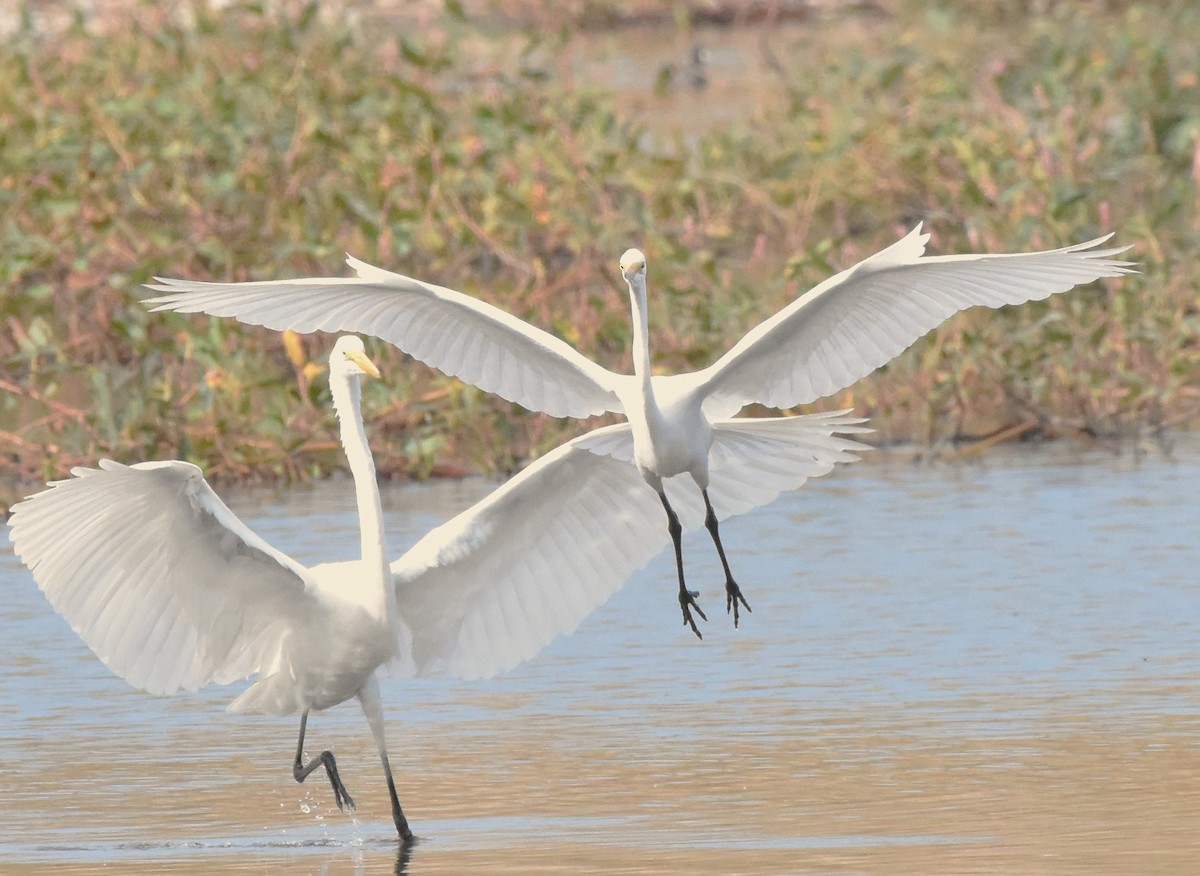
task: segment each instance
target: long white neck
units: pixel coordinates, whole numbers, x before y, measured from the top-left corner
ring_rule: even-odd
[[[339,421],[341,441],[352,473],[360,522],[361,557],[365,567],[373,574],[377,571],[382,587],[384,600],[380,606],[380,611],[386,611],[394,602],[382,517],[382,511],[374,464],[362,419],[360,382],[357,376],[339,375],[331,377],[331,390],[334,409]]]
[[[642,394],[647,410],[656,407],[653,391],[649,348],[647,295],[645,278],[642,274],[628,281],[632,314],[633,342],[633,366],[635,375],[641,384]]]

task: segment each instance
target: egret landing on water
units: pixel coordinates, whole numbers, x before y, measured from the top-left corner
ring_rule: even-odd
[[[9,523],[13,547],[51,603],[111,671],[138,687],[159,695],[258,676],[230,710],[302,716],[293,775],[300,781],[324,767],[340,808],[354,808],[330,751],[304,763],[303,750],[308,714],[357,696],[377,743],[388,786],[395,828],[405,844],[413,837],[398,798],[386,748],[378,675],[387,670],[403,675],[484,678],[510,669],[577,625],[666,544],[658,509],[629,459],[592,451],[589,446],[626,446],[627,424],[598,429],[547,454],[468,510],[433,530],[389,567],[374,468],[360,413],[360,377],[376,373],[357,338],[340,338],[330,358],[330,384],[353,477],[360,522],[360,560],[305,567],[260,539],[223,504],[194,465],[176,460],[126,466],[104,459],[98,469],[85,469],[14,506]],[[863,445],[835,434],[861,432],[860,420],[821,414],[796,417],[721,421],[714,425],[714,500],[721,518],[751,510],[855,457]],[[687,494],[675,497],[688,528],[699,525],[699,506]]]
[[[747,334],[711,367],[689,374],[651,377],[646,304],[646,258],[637,250],[628,251],[619,264],[630,293],[635,340],[633,376],[617,374],[592,362],[558,338],[476,298],[349,259],[358,276],[241,283],[210,283],[165,279],[150,287],[165,294],[149,301],[158,310],[205,313],[281,330],[360,332],[382,338],[429,365],[529,409],[557,416],[585,417],[612,411],[629,417],[633,459],[651,487],[659,491],[676,551],[680,603],[685,622],[700,636],[690,611],[696,598],[685,585],[679,536],[672,507],[659,486],[675,474],[689,473],[703,493],[706,485],[713,422],[753,403],[787,409],[838,392],[883,365],[957,311],[976,305],[994,307],[1042,299],[1096,279],[1129,273],[1131,263],[1112,259],[1127,248],[1098,249],[1111,235],[1060,249],[1020,254],[924,256],[928,236],[919,226],[899,241],[817,286]],[[747,604],[730,573],[715,521],[709,527],[726,571],[727,610]],[[607,440],[610,452],[628,453]]]

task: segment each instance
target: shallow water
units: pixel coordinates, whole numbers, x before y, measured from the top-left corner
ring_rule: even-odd
[[[109,674],[55,614],[11,554],[0,557],[0,763],[0,870],[162,872],[661,873],[1195,873],[1200,861],[1200,577],[1196,544],[1200,447],[1192,444],[1165,456],[1058,448],[991,454],[982,463],[915,465],[902,458],[845,468],[723,528],[733,565],[755,610],[737,632],[721,610],[719,569],[706,538],[693,534],[685,549],[710,618],[701,644],[679,625],[670,557],[661,555],[569,637],[503,678],[473,683],[392,680],[383,685],[393,757],[404,805],[422,842],[399,860],[382,780],[366,723],[352,703],[311,719],[308,742],[333,748],[359,811],[356,820],[337,812],[324,781],[292,782],[296,720],[229,715],[223,709],[239,686],[168,698],[145,696]],[[230,505],[269,541],[305,561],[333,559],[328,549],[357,527],[348,482],[286,493],[229,496]],[[487,492],[487,483],[463,482],[398,487],[385,494],[389,533],[398,548]]]

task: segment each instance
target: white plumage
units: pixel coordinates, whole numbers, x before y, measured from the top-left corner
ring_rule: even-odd
[[[472,678],[492,676],[532,657],[557,636],[573,631],[588,613],[609,598],[631,574],[659,553],[669,540],[658,522],[662,511],[632,464],[631,427],[624,423],[595,430],[550,452],[468,510],[432,531],[392,565],[400,614],[412,632],[412,671],[422,675],[441,674]],[[808,479],[826,474],[838,463],[853,462],[866,445],[836,435],[864,432],[863,421],[840,413],[764,419],[735,418],[715,423],[717,458],[714,463],[713,502],[722,520],[765,505],[784,491],[798,489]],[[705,510],[695,494],[671,483],[670,491],[686,530],[700,526]]]
[[[723,400],[710,416],[730,416],[750,402],[786,408],[816,400],[850,385],[899,353],[955,312],[977,305],[996,307],[1044,298],[1098,278],[1127,274],[1131,263],[1110,258],[1129,248],[1098,249],[1111,235],[1055,250],[1017,254],[923,255],[929,236],[918,226],[900,241],[820,284],[750,332],[712,367],[674,378],[705,386],[710,397]],[[634,379],[602,368],[559,339],[487,303],[455,291],[378,268],[348,256],[357,277],[218,283],[162,278],[147,287],[164,293],[147,301],[156,310],[230,317],[246,323],[302,333],[351,331],[383,338],[426,364],[529,409],[557,416],[583,417],[608,412],[629,414],[619,388]]]
[[[16,551],[54,607],[112,671],[148,692],[164,694],[255,676],[255,682],[230,705],[231,710],[302,715],[300,750],[308,713],[357,696],[377,741],[401,838],[411,838],[388,766],[377,674],[386,668],[407,675],[491,676],[531,657],[557,636],[571,631],[665,545],[656,504],[631,463],[632,441],[628,424],[599,429],[549,453],[468,510],[433,530],[396,561],[388,564],[374,470],[359,412],[358,374],[373,371],[356,338],[342,338],[331,356],[331,384],[354,480],[361,527],[361,559],[306,568],[261,540],[223,504],[194,465],[176,460],[125,465],[105,460],[96,469],[84,468],[13,507],[9,531]],[[862,445],[835,434],[861,432],[860,420],[823,414],[767,420],[732,420],[716,423],[714,499],[722,517],[741,513],[855,458]],[[300,779],[325,765],[339,806],[353,807],[327,751],[304,767],[299,749],[293,773]],[[675,497],[687,526],[698,525],[703,513],[693,494]]]
[[[707,503],[714,420],[732,415],[751,402],[784,409],[816,400],[844,388],[884,364],[952,314],[975,305],[994,307],[1044,298],[1098,278],[1130,273],[1130,263],[1112,259],[1126,248],[1099,249],[1109,236],[1051,251],[1019,254],[924,256],[928,237],[918,226],[903,239],[817,286],[750,332],[712,366],[689,374],[651,377],[646,302],[646,259],[638,249],[625,252],[620,269],[629,287],[634,329],[634,376],[617,374],[592,362],[559,339],[496,308],[460,293],[348,259],[358,276],[241,283],[205,283],[163,278],[149,288],[166,293],[149,301],[156,309],[236,318],[247,323],[301,332],[350,330],[380,337],[429,365],[532,410],[559,416],[583,417],[608,411],[627,415],[633,431],[633,459],[644,479],[660,496],[676,551],[680,604],[685,622],[700,636],[691,609],[703,616],[685,583],[676,513],[664,487],[665,479],[689,473]],[[738,604],[749,607],[729,569],[714,513],[705,518],[726,575],[726,603],[738,623]]]

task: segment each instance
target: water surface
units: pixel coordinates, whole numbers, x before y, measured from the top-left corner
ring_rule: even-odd
[[[360,809],[355,820],[338,812],[318,775],[301,787],[290,779],[297,721],[225,713],[240,685],[169,698],[150,697],[110,675],[52,610],[12,555],[0,556],[0,763],[0,870],[21,865],[30,872],[151,872],[672,873],[1195,873],[1200,862],[1200,588],[1196,546],[1200,447],[1189,444],[1168,455],[1059,448],[993,454],[976,464],[914,464],[902,458],[845,468],[723,528],[735,571],[755,610],[736,632],[723,612],[720,572],[706,537],[692,535],[685,547],[710,620],[699,643],[679,624],[671,558],[662,554],[570,636],[503,678],[475,683],[389,680],[383,691],[401,798],[422,842],[399,860],[373,742],[354,703],[311,719],[307,747],[331,747]],[[349,482],[334,482],[282,494],[231,494],[229,504],[268,541],[308,563],[349,556],[358,542]],[[389,535],[398,549],[486,493],[489,484],[472,481],[397,487],[384,494]]]

